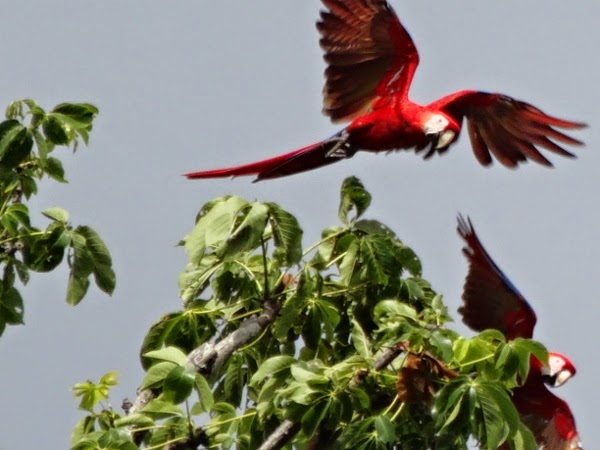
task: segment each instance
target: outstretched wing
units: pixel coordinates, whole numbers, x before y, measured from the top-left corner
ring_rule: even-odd
[[[572,153],[564,149],[560,144],[579,146],[584,143],[557,130],[556,128],[575,129],[586,127],[584,123],[574,122],[550,116],[529,104],[501,94],[476,91],[461,91],[438,100],[429,105],[432,108],[443,110],[453,116],[459,123],[465,117],[473,151],[479,163],[485,166],[492,164],[492,156],[505,166],[512,168],[525,161],[531,160],[546,166],[553,165],[538,149],[543,148],[557,154],[568,157],[575,157]]]
[[[325,73],[326,81],[323,92],[324,100],[324,112],[335,122],[348,121],[369,111],[377,99],[393,93],[406,95],[419,60],[416,48],[410,36],[401,24],[393,10],[385,0],[322,0],[328,11],[321,11],[321,19],[317,24],[317,28],[321,35],[320,44],[324,52],[324,59],[328,65]]]
[[[513,399],[523,422],[533,433],[540,448],[546,450],[583,450],[577,431],[574,417],[567,403],[550,392],[543,384],[536,390],[541,395],[532,397],[527,384],[515,391]]]
[[[531,338],[536,321],[536,317],[534,311],[516,288],[493,261],[479,240],[469,219],[465,220],[460,214],[458,220],[458,233],[464,240],[466,244],[462,251],[469,261],[469,270],[465,281],[462,299],[464,304],[458,311],[463,317],[463,322],[472,329],[478,331],[491,328],[501,331],[509,340],[518,337]]]

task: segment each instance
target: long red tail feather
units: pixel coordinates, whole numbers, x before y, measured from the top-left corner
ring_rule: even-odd
[[[298,173],[333,163],[345,157],[351,157],[353,153],[346,154],[341,157],[337,155],[329,155],[330,151],[340,144],[341,132],[328,139],[296,150],[288,153],[264,160],[238,166],[227,168],[195,172],[184,174],[188,179],[220,178],[253,175],[257,175],[256,181],[281,177]]]

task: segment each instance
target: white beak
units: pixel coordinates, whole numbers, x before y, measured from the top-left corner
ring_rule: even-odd
[[[572,374],[570,371],[566,370],[562,370],[557,374],[554,386],[554,387],[558,387],[562,385],[570,378],[571,378]]]
[[[454,139],[455,135],[454,131],[450,130],[444,130],[440,135],[437,144],[435,148],[438,149],[443,149],[447,147],[451,144]]]

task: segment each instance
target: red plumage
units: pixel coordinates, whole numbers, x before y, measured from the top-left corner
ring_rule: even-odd
[[[458,139],[464,118],[475,157],[484,166],[491,165],[493,157],[510,169],[528,160],[548,166],[553,165],[538,149],[543,148],[563,156],[574,157],[562,144],[582,145],[582,142],[560,132],[556,128],[570,129],[583,128],[584,124],[549,116],[534,106],[502,94],[465,90],[449,95],[424,106],[408,100],[408,92],[420,58],[413,41],[386,0],[322,0],[327,10],[321,12],[321,18],[317,25],[326,63],[323,112],[334,122],[350,122],[348,126],[331,139],[269,159],[230,168],[187,173],[189,179],[257,175],[257,180],[280,177],[320,167],[354,155],[359,150],[375,152],[413,149],[418,153],[428,148],[424,158],[444,152]]]
[[[536,321],[535,313],[523,296],[494,262],[481,243],[470,221],[458,216],[458,232],[467,245],[462,250],[470,264],[463,291],[463,305],[459,310],[465,324],[474,330],[479,331],[490,328],[499,330],[510,340],[518,337],[531,338]],[[545,385],[559,386],[576,373],[575,367],[564,355],[549,352],[550,361],[544,365],[532,355],[530,372],[523,385],[513,390],[513,401],[523,421],[533,432],[537,442],[544,450],[581,450],[574,418],[567,403],[549,391]],[[508,450],[508,446],[504,445],[500,449]]]

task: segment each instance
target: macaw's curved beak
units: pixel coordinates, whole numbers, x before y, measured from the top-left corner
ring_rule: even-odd
[[[430,140],[431,143],[429,149],[423,158],[427,159],[433,155],[437,151],[442,151],[448,148],[448,147],[453,141],[455,137],[455,132],[451,130],[446,130],[438,133],[436,132],[426,133],[426,137]]]
[[[455,136],[455,132],[451,130],[446,130],[440,133],[439,133],[437,137],[437,141],[435,145],[435,149],[439,149],[438,150],[447,148],[452,142],[453,141]]]
[[[554,388],[559,387],[562,385],[573,376],[572,372],[568,370],[562,370],[557,373],[553,374],[543,373],[543,379],[545,384],[549,386]]]

